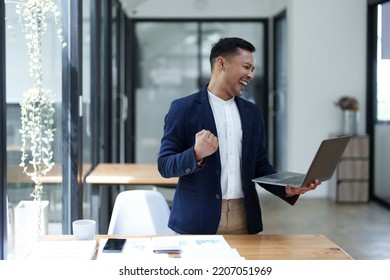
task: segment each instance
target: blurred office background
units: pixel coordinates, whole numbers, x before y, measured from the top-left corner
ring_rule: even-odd
[[[315,220],[315,209],[328,213],[325,228],[335,227],[330,215],[339,215],[347,207],[355,207],[343,219],[354,224],[353,219],[374,211],[381,217],[372,229],[377,231],[370,239],[380,240],[389,233],[388,222],[390,203],[390,176],[387,170],[390,163],[390,85],[387,76],[390,71],[390,1],[366,0],[244,0],[235,2],[220,0],[111,0],[103,1],[83,0],[56,0],[63,20],[62,29],[68,44],[63,49],[56,37],[56,27],[52,18],[43,42],[44,85],[55,93],[55,124],[54,159],[60,180],[44,184],[44,199],[48,199],[48,234],[71,234],[71,221],[81,218],[97,219],[99,233],[106,233],[113,203],[118,192],[129,187],[125,186],[102,186],[86,184],[83,179],[100,162],[129,163],[156,163],[165,115],[172,100],[193,93],[208,82],[210,67],[208,59],[210,48],[220,37],[237,36],[251,41],[256,47],[255,57],[256,65],[255,77],[243,96],[259,106],[266,120],[270,161],[280,170],[305,172],[322,140],[343,133],[342,110],[334,104],[343,96],[352,96],[359,101],[359,119],[355,138],[365,140],[356,150],[365,152],[353,159],[358,183],[346,188],[342,199],[337,195],[341,185],[337,177],[323,184],[315,191],[304,195],[302,204],[298,203],[296,213],[313,213],[309,220]],[[23,98],[23,92],[31,86],[27,65],[26,42],[20,28],[14,4],[10,1],[1,1],[0,10],[5,19],[1,24],[1,52],[6,62],[0,66],[1,102],[1,196],[2,258],[13,258],[15,240],[13,213],[19,202],[29,199],[34,185],[24,178],[19,166],[20,158],[20,103]],[[266,232],[314,232],[332,234],[311,224],[296,223],[286,228],[286,221],[280,219],[288,212],[294,213],[294,208],[280,212],[283,207],[259,187],[259,193],[264,205]],[[91,206],[93,192],[101,197],[97,216]],[[374,250],[373,256],[356,252],[356,258],[390,258]],[[159,188],[169,202],[175,190]],[[347,237],[342,234],[331,236],[343,243]],[[370,225],[370,215],[366,220],[358,223]],[[279,225],[271,224],[276,214]]]

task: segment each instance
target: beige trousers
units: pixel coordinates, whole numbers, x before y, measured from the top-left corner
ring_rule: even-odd
[[[247,227],[246,214],[244,202],[243,198],[240,199],[236,199],[222,200],[222,204],[221,215],[220,223],[216,234],[248,234]]]

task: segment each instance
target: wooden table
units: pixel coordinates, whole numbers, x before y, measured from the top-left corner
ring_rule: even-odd
[[[352,258],[336,244],[323,235],[317,234],[301,234],[285,235],[263,234],[257,235],[224,235],[225,239],[231,248],[235,248],[241,256],[248,260],[351,260]],[[45,240],[75,240],[73,235],[52,236],[48,235],[41,237]],[[97,247],[101,238],[115,237],[118,238],[125,238],[144,237],[146,236],[108,235],[96,235]]]
[[[232,248],[236,248],[240,255],[244,257],[248,260],[309,260],[316,259],[323,260],[330,259],[334,260],[351,259],[351,257],[333,242],[323,235],[316,234],[294,235],[261,235],[230,235],[224,236],[226,240]]]
[[[7,183],[33,183],[32,179],[26,175],[23,171],[22,167],[18,166],[13,166],[7,165]],[[45,184],[61,184],[62,182],[62,168],[61,164],[55,164],[51,170],[45,175],[42,178],[42,182]],[[86,174],[89,170],[91,168],[91,164],[83,164],[83,174]]]
[[[33,183],[31,178],[26,175],[23,171],[22,167],[18,166],[8,166],[7,164],[7,183]],[[62,183],[62,170],[60,165],[54,165],[52,169],[46,175],[42,177],[42,182],[45,184],[55,184]]]
[[[103,185],[101,184],[120,185],[148,185],[170,187],[176,187],[179,178],[163,178],[158,171],[156,164],[146,164],[124,163],[99,163],[86,178],[86,183],[92,184],[96,184]]]

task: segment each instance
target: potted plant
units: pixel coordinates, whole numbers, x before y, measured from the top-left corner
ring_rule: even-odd
[[[347,110],[358,111],[359,109],[359,104],[356,98],[347,96],[344,96],[340,98],[339,99],[335,104],[341,108],[343,110]]]
[[[54,164],[53,159],[52,143],[54,139],[55,128],[54,127],[54,99],[51,90],[43,87],[42,46],[42,37],[47,30],[48,26],[47,20],[49,16],[53,16],[56,24],[60,23],[60,15],[55,4],[52,0],[25,0],[27,1],[11,2],[16,4],[16,12],[27,42],[28,64],[29,74],[32,79],[33,85],[24,92],[24,98],[20,104],[21,112],[21,127],[20,132],[22,145],[21,166],[25,174],[30,177],[34,184],[34,188],[31,194],[33,201],[21,201],[15,209],[15,242],[15,252],[17,256],[19,247],[19,254],[22,258],[31,248],[30,240],[33,245],[41,233],[44,222],[43,209],[48,205],[48,201],[42,202],[43,186],[42,178],[52,169]],[[63,42],[60,28],[57,32],[60,42]],[[26,229],[28,224],[31,229]],[[23,226],[23,230],[18,228]],[[22,246],[17,246],[18,242]]]

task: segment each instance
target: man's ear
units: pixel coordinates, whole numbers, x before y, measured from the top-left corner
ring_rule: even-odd
[[[221,71],[224,71],[225,67],[225,60],[224,58],[220,56],[221,57],[217,57],[216,60],[216,64],[217,68]]]

